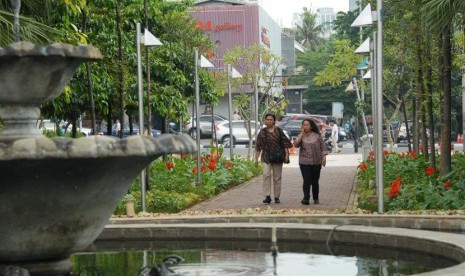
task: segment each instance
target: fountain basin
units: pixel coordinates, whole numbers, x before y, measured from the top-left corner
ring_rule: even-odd
[[[163,135],[156,138],[145,136],[135,136],[124,139],[102,136],[94,136],[76,139],[57,138],[53,139],[41,138],[29,138],[13,140],[0,140],[0,181],[2,188],[0,196],[0,262],[30,261],[60,259],[67,258],[71,253],[81,251],[94,241],[103,229],[115,208],[141,170],[157,157],[169,153],[183,153],[196,151],[194,142],[188,135]]]
[[[5,127],[0,136],[13,138],[38,137],[42,135],[41,130],[36,127],[37,120],[40,116],[40,105],[44,102],[56,98],[63,90],[78,67],[84,62],[102,59],[102,55],[98,49],[89,45],[76,46],[58,43],[45,46],[39,46],[28,42],[23,41],[10,44],[0,49],[0,117],[3,121]]]
[[[29,103],[40,104],[45,101],[53,99],[63,92],[63,89],[82,62],[103,59],[100,51],[95,47],[88,45],[74,46],[67,44],[58,43],[45,46],[41,46],[25,41],[10,44],[0,49],[0,91],[6,91],[0,94],[0,102],[4,103],[17,104]],[[17,76],[21,76],[20,80]]]
[[[423,226],[430,229],[444,229],[440,226],[452,226],[449,230],[458,230],[459,222],[463,221],[463,217],[451,217],[451,224],[447,222],[447,217],[441,216],[441,223],[432,224],[428,221],[434,221],[436,217],[420,216],[385,216],[379,215],[367,216],[347,215],[271,216],[252,215],[254,216],[208,216],[175,218],[171,217],[159,218],[111,219],[112,224],[108,225],[98,238],[97,242],[118,241],[124,241],[128,247],[130,243],[143,240],[155,245],[169,241],[207,241],[213,244],[217,241],[228,241],[239,243],[258,241],[267,241],[271,243],[273,228],[276,228],[276,238],[278,247],[281,242],[295,242],[303,244],[317,243],[344,244],[359,246],[373,246],[407,251],[412,250],[426,254],[431,254],[440,256],[460,264],[426,273],[420,275],[462,275],[465,270],[465,236],[460,234],[420,230]],[[401,225],[418,229],[386,227],[388,225]],[[349,225],[354,222],[359,225]]]

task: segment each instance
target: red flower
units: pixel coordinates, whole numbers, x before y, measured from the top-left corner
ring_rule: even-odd
[[[174,163],[170,161],[167,161],[166,165],[167,169],[171,171],[174,167]]]
[[[400,187],[401,179],[399,176],[397,179],[392,182],[389,194],[389,197],[392,198],[400,194]]]
[[[359,164],[357,168],[361,170],[363,170],[367,169],[367,166],[365,162],[361,162],[363,163]]]
[[[201,167],[201,172],[204,173],[207,169],[207,167],[203,165]]]
[[[383,151],[384,155],[388,155],[389,153],[389,151],[387,150],[385,150]]]
[[[197,173],[197,167],[195,167],[192,169],[192,173],[195,174]]]
[[[231,169],[233,166],[232,162],[227,162],[225,166],[226,169]]]
[[[409,151],[408,153],[409,157],[412,157],[413,158],[417,156],[415,152],[413,151]]]
[[[450,188],[451,186],[450,180],[447,180],[444,185],[444,187],[446,190]]]
[[[214,162],[210,162],[208,166],[209,169],[213,171],[217,170],[216,169],[216,163]]]
[[[375,154],[373,150],[371,150],[368,155],[368,158],[366,159],[371,160],[373,161],[375,158]]]
[[[435,171],[433,167],[432,166],[428,166],[426,169],[426,171],[425,171],[427,176],[433,175]]]

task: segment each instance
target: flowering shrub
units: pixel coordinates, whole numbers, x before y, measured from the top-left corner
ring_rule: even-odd
[[[404,153],[387,153],[383,152],[384,164],[384,187],[385,211],[414,210],[442,210],[465,209],[465,195],[464,191],[465,187],[465,154],[456,151],[452,156],[452,171],[443,177],[429,163],[425,162],[423,154],[417,156],[414,152]],[[358,167],[358,188],[359,198],[358,200],[359,208],[377,211],[377,203],[375,179],[375,169],[374,154],[370,153],[367,161],[361,163]],[[435,167],[438,169],[439,165]]]
[[[146,194],[146,206],[147,212],[168,213],[176,213],[217,194],[232,186],[242,183],[260,174],[263,171],[261,167],[256,168],[254,162],[238,157],[231,160],[223,158],[219,153],[212,151],[212,154],[204,154],[200,157],[201,163],[201,183],[197,183],[197,156],[185,155],[181,157],[168,156],[163,159],[158,159],[150,164],[150,179]],[[131,185],[130,192],[137,200],[136,203],[136,212],[142,211],[140,177]],[[126,213],[122,202],[114,213],[118,215]]]

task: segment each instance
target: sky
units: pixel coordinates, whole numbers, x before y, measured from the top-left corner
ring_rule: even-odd
[[[303,7],[306,7],[314,11],[318,8],[327,7],[333,8],[335,13],[339,11],[347,12],[349,8],[349,0],[258,0],[259,3],[271,17],[281,25],[285,27],[292,27],[291,24],[294,13],[303,13]]]

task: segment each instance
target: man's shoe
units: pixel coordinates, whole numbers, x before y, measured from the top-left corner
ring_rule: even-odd
[[[309,205],[310,204],[309,200],[301,200],[301,203],[304,205]]]
[[[272,203],[270,202],[272,201],[270,196],[266,196],[266,197],[263,201],[263,203],[268,204]]]
[[[314,204],[319,204],[320,203],[319,200],[314,200]]]
[[[279,203],[277,204],[281,203],[279,198],[277,196],[275,199],[275,203]]]

